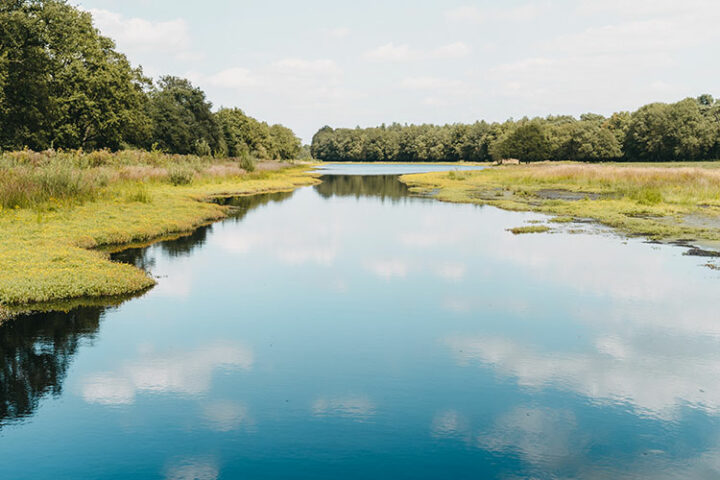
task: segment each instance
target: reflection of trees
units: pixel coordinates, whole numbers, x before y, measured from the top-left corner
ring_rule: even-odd
[[[321,196],[327,198],[335,196],[376,197],[383,199],[397,200],[408,196],[408,187],[404,184],[400,182],[397,175],[378,175],[370,176],[348,175],[330,175],[321,177],[322,183],[314,187]]]
[[[37,407],[40,400],[48,394],[58,397],[62,392],[62,384],[71,361],[83,339],[92,339],[98,331],[100,318],[104,309],[100,307],[82,307],[67,313],[60,312],[25,315],[0,325],[0,426],[14,420],[31,415]]]
[[[190,234],[157,243],[158,247],[170,257],[175,257],[188,256],[198,247],[203,245],[206,241],[208,233],[212,230],[212,226],[208,225],[196,229]],[[148,255],[148,247],[140,247],[136,248],[130,248],[111,254],[111,260],[130,264],[149,272],[155,264],[155,260],[152,256]]]
[[[220,204],[231,207],[229,212],[230,218],[238,221],[243,219],[250,211],[261,206],[276,202],[281,202],[290,198],[295,193],[293,191],[289,192],[278,192],[236,197],[220,198],[215,201]]]
[[[279,202],[289,198],[294,192],[279,192],[239,197],[218,198],[214,201],[219,204],[229,206],[229,218],[240,221],[253,209],[272,202]],[[159,249],[171,257],[189,256],[192,252],[206,243],[208,235],[212,230],[212,224],[195,229],[191,234],[160,242],[156,244]],[[110,258],[114,261],[130,264],[149,272],[155,265],[155,258],[151,255],[148,247],[126,249],[112,254]]]

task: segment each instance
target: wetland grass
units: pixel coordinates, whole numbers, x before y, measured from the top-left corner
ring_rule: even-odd
[[[486,204],[510,210],[534,211],[555,215],[557,223],[568,223],[574,218],[592,219],[630,235],[641,235],[656,240],[720,240],[720,162],[637,164],[585,164],[569,162],[541,162],[536,164],[497,167],[474,172],[464,172],[462,179],[443,173],[430,173],[404,176],[400,179],[418,193],[430,193],[440,200],[452,202]]]
[[[205,200],[215,196],[228,196],[292,190],[299,186],[317,183],[317,178],[301,166],[274,165],[270,172],[261,164],[257,172],[249,173],[232,162],[148,153],[102,153],[99,165],[95,154],[40,154],[22,152],[0,158],[0,248],[0,311],[41,302],[49,302],[86,297],[110,297],[142,291],[156,283],[145,272],[132,266],[110,261],[108,255],[94,249],[100,246],[147,242],[162,236],[190,231],[198,226],[225,217],[228,208]],[[178,165],[194,174],[191,182],[174,182],[169,172]],[[17,184],[7,181],[8,177],[19,180]]]

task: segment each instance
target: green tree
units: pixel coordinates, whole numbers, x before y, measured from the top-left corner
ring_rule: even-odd
[[[171,76],[163,76],[159,81],[157,87],[150,93],[149,113],[153,123],[152,141],[158,145],[162,150],[172,153],[185,154],[204,153],[198,150],[204,150],[204,141],[213,153],[223,153],[226,147],[221,140],[220,129],[216,118],[212,111],[212,104],[207,100],[204,92],[185,79]]]
[[[683,160],[695,160],[705,158],[712,149],[716,139],[712,122],[702,115],[699,103],[694,99],[689,98],[673,104],[655,103],[642,107],[632,115],[628,128],[624,146],[624,150],[627,157],[632,160],[660,161]]]
[[[496,160],[503,158],[516,158],[524,162],[539,161],[546,160],[551,150],[551,146],[545,125],[539,121],[530,121],[517,127],[501,140],[494,150]]]
[[[249,155],[262,159],[274,158],[278,156],[270,127],[265,122],[261,122],[245,114],[242,110],[237,108],[231,109],[223,108],[216,115],[220,128],[230,156],[237,157]],[[284,144],[282,148],[288,149],[291,154],[293,150],[290,139],[282,137]],[[280,133],[280,126],[275,131],[283,137],[287,132]],[[288,129],[289,134],[294,138],[294,134]]]
[[[302,146],[300,139],[296,136],[292,130],[280,124],[275,124],[270,127],[269,130],[271,140],[273,147],[273,151],[278,158],[284,160],[289,160],[298,158],[301,152]]]
[[[617,139],[609,129],[602,126],[598,117],[591,120],[582,120],[555,126],[550,136],[552,147],[551,160],[570,160],[593,161],[619,159],[622,155],[621,146]]]
[[[25,146],[36,149],[52,147],[71,148],[119,148],[129,132],[141,135],[148,132],[148,119],[144,112],[146,80],[139,69],[133,69],[124,55],[118,53],[112,40],[102,36],[93,26],[91,15],[69,5],[63,0],[17,0],[3,3],[0,9],[0,42],[5,48],[3,52],[4,74],[2,119],[3,131],[1,137],[4,148],[21,148]]]

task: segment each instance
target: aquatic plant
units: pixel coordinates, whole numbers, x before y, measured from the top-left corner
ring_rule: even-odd
[[[523,234],[540,233],[544,233],[550,231],[550,227],[543,225],[530,225],[526,226],[518,227],[507,229],[515,235]]]

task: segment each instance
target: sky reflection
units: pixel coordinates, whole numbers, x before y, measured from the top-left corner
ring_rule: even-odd
[[[229,200],[236,216],[186,238],[121,255],[123,261],[143,266],[159,279],[158,288],[117,308],[76,310],[70,314],[37,315],[0,326],[2,421],[0,425],[0,478],[103,478],[110,470],[121,477],[182,479],[191,478],[716,478],[720,475],[720,321],[715,302],[719,275],[676,247],[647,245],[639,239],[622,239],[601,228],[598,234],[559,233],[515,236],[505,230],[545,216],[409,197],[395,179],[380,175],[370,181],[348,176],[288,194]]]

